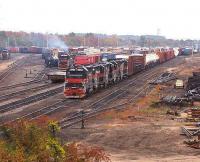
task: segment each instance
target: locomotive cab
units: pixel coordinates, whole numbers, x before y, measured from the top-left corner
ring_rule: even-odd
[[[8,50],[2,50],[2,59],[5,60],[9,59],[10,58],[10,54]]]
[[[67,70],[66,72],[65,81],[64,94],[66,98],[81,98],[85,97],[87,93],[88,83],[88,70],[83,66],[81,67],[73,67]]]
[[[61,54],[60,56],[59,54],[58,64],[58,68],[61,70],[66,70],[70,65],[69,66],[70,61],[68,60],[70,60],[70,56],[66,54]]]

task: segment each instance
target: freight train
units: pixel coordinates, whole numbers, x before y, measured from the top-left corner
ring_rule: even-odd
[[[169,49],[165,50],[164,49],[158,51],[154,53],[149,53],[146,51],[136,52],[140,54],[133,54],[129,55],[119,54],[105,53],[97,55],[93,55],[77,56],[75,57],[74,66],[66,70],[65,82],[64,89],[64,96],[67,98],[83,98],[96,91],[102,88],[108,87],[109,85],[114,84],[122,80],[146,69],[150,68],[159,64],[167,61],[174,58],[175,56],[173,49]]]

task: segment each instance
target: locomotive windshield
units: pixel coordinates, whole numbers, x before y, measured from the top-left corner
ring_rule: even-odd
[[[69,59],[69,55],[62,55],[58,57],[60,58],[58,59],[64,60],[68,60]]]
[[[84,85],[81,83],[66,83],[65,86],[65,88],[84,88]]]
[[[81,79],[86,78],[86,73],[83,71],[68,71],[66,74],[66,78],[80,78]]]

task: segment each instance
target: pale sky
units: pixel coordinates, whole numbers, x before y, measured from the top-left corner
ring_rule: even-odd
[[[199,21],[200,15],[200,0],[0,0],[0,30],[10,30],[19,31],[21,30],[29,32],[50,32],[64,34],[71,32],[76,32],[83,33],[88,32],[110,34],[131,34],[135,35],[156,34],[159,27],[160,31],[160,34],[169,38],[188,39],[186,38],[196,39],[200,39],[200,25]]]

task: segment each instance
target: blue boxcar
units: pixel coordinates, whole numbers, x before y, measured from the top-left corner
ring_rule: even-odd
[[[116,58],[116,54],[112,53],[102,53],[101,56],[101,60],[103,61],[107,61],[112,60]]]
[[[20,47],[19,50],[20,53],[28,53],[28,48],[26,47]]]

